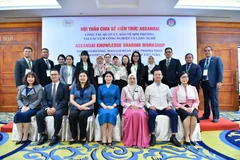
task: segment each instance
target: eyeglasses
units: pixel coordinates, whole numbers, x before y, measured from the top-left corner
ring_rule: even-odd
[[[59,74],[52,74],[49,76],[57,76]]]
[[[188,76],[181,76],[181,79],[188,78]]]

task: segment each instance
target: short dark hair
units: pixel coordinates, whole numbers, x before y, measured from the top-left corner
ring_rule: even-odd
[[[116,56],[113,56],[112,60],[113,59],[120,59]]]
[[[56,68],[52,68],[50,71],[50,72],[55,71],[59,72],[57,73],[60,74],[58,69]]]
[[[135,53],[137,53],[139,57],[138,63],[141,63],[141,56],[140,52],[136,51],[134,51],[131,56],[131,63],[133,63],[133,57]]]
[[[152,70],[154,71],[152,72],[153,74],[157,71],[160,71],[161,73],[163,72],[159,69],[157,68]]]
[[[65,62],[66,60],[66,59],[65,55],[61,54],[59,54],[57,58],[58,61],[60,57],[64,58]]]
[[[212,51],[212,47],[211,46],[208,46],[204,47],[204,52],[206,48],[210,48],[211,52]]]
[[[29,50],[33,51],[31,47],[27,46],[26,45],[23,49],[23,51],[26,49],[31,49]]]
[[[109,55],[111,59],[111,55],[108,53],[107,52],[104,56],[104,58],[108,55]]]
[[[104,81],[107,74],[110,74],[112,77],[114,82],[114,74],[110,71],[106,71],[103,76]]]
[[[173,51],[171,47],[167,47],[166,49],[165,47],[165,53],[166,51],[166,50],[171,49],[169,50]]]
[[[49,49],[47,48],[42,48],[41,51],[45,50],[49,51]]]
[[[37,76],[34,72],[30,71],[32,72],[28,72],[23,78],[23,85],[24,83],[27,87],[29,84],[27,81],[27,78],[31,76],[35,78],[35,80],[33,84],[34,85],[35,85],[39,84],[39,80]]]
[[[84,86],[84,88],[81,87],[80,80],[78,80],[76,86],[78,90],[83,89],[85,89],[89,87],[90,86],[90,82],[89,77],[87,71],[83,70],[81,70],[78,76],[79,79],[80,74],[84,73],[85,74],[87,75],[87,81]]]
[[[192,58],[194,58],[192,53],[188,53],[185,55],[185,59],[188,55],[192,56]]]
[[[182,75],[187,74],[188,78],[188,84],[190,84],[190,78],[188,73],[184,71],[182,71],[179,75],[178,79],[178,83],[181,84],[181,83],[180,79]]]

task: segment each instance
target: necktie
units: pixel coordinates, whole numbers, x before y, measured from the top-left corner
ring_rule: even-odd
[[[57,106],[56,105],[56,84],[53,84],[52,98],[53,102],[53,107]]]
[[[188,72],[190,67],[190,64],[187,64],[186,67],[186,72]]]
[[[209,60],[208,57],[204,68],[207,69],[208,69],[209,64]]]
[[[170,63],[170,60],[168,60],[167,59],[166,64],[167,69]]]
[[[32,69],[31,62],[29,59],[28,62],[29,69]]]
[[[51,67],[50,66],[49,60],[46,60],[47,65],[49,70],[50,70]]]

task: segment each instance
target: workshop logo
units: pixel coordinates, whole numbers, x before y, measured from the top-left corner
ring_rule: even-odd
[[[72,27],[74,25],[74,21],[71,19],[64,19],[62,22],[63,26],[66,27]]]
[[[172,18],[169,18],[167,21],[167,25],[171,27],[175,26],[176,24],[176,20]]]

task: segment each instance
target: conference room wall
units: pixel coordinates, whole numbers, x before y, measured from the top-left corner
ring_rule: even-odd
[[[42,38],[42,22],[15,22],[13,23],[0,23],[0,91],[0,110],[1,112],[5,111],[12,112],[17,110],[16,98],[17,90],[15,86],[14,77],[14,67],[15,61],[23,56],[23,52],[22,51],[23,47],[27,45],[33,47],[33,59],[41,58]],[[223,61],[225,67],[226,65],[228,70],[224,70],[224,81],[226,81],[225,85],[219,95],[220,103],[220,110],[238,110],[238,94],[236,84],[238,82],[236,76],[237,69],[237,65],[234,65],[238,63],[237,55],[237,48],[235,48],[235,45],[240,44],[240,23],[238,22],[197,22],[197,37],[198,53],[196,58],[199,60],[204,57],[202,49],[203,45],[210,45],[214,44],[217,48],[213,48],[218,51],[216,52],[221,54],[226,52],[232,55],[231,62]],[[200,93],[200,99],[203,103],[202,93]],[[203,107],[201,102],[200,109],[204,108]]]

